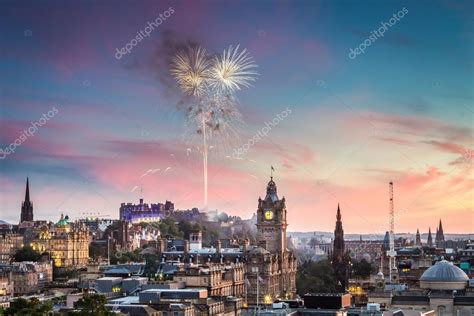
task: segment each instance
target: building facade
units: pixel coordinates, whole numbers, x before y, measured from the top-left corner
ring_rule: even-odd
[[[35,238],[30,242],[30,246],[35,250],[41,253],[47,252],[56,267],[82,267],[86,266],[89,260],[89,234],[86,225],[82,222],[69,223],[69,218],[62,215],[60,219],[56,224],[46,224],[39,227],[35,230]]]
[[[164,218],[171,215],[174,210],[174,204],[168,200],[164,203],[150,204],[144,203],[143,199],[139,199],[139,204],[126,203],[128,204],[122,203],[119,212],[120,220],[133,223],[148,222],[154,222],[159,221]]]
[[[21,262],[17,263],[13,263],[11,267],[12,267],[12,276],[15,296],[22,295],[27,295],[37,293],[43,290],[48,282],[52,282],[52,265],[48,262]]]
[[[0,232],[0,263],[7,263],[11,262],[13,257],[17,250],[23,247],[24,240],[22,235],[18,233],[11,231]]]
[[[286,236],[287,226],[287,217],[286,202],[285,198],[279,199],[277,193],[277,188],[272,176],[267,186],[266,195],[264,199],[259,198],[258,202],[257,217],[257,244],[244,252],[246,265],[247,301],[249,305],[268,304],[272,303],[276,299],[293,299],[296,295],[296,282],[297,260],[293,252],[287,248],[287,240]]]

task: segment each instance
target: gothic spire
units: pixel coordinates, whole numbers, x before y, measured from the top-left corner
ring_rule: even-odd
[[[419,230],[420,229],[417,229],[415,241],[415,245],[417,246],[421,246],[421,236]]]
[[[346,253],[345,251],[344,234],[341,217],[342,218],[339,203],[338,205],[336,219],[337,219],[334,232],[333,251],[332,256],[332,265],[335,276],[340,285],[340,291],[345,292],[346,287],[348,279],[348,265]]]
[[[30,201],[29,188],[29,178],[27,177],[26,187],[25,196],[25,202],[29,202]]]
[[[427,240],[428,246],[431,247],[433,246],[432,236],[431,232],[431,228],[429,226],[429,230]]]
[[[439,224],[439,228],[438,226],[437,231],[436,242],[444,241],[445,240],[444,233],[442,225],[442,222],[440,218]]]
[[[25,199],[23,203],[22,203],[20,219],[20,223],[22,222],[29,221],[33,221],[33,205],[31,201],[30,202],[29,185],[29,178],[27,177],[26,187],[25,194]]]

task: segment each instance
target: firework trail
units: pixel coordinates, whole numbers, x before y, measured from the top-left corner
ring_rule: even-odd
[[[237,100],[234,92],[250,86],[258,74],[254,69],[257,67],[246,50],[239,51],[239,46],[231,46],[220,55],[209,56],[204,48],[193,46],[180,51],[172,58],[170,72],[177,82],[183,92],[191,98],[186,115],[186,125],[193,135],[202,138],[202,144],[204,189],[204,209],[207,209],[208,193],[208,160],[210,145],[210,141],[219,136],[226,139],[235,139],[237,133],[234,125],[241,120],[241,115],[237,107]]]

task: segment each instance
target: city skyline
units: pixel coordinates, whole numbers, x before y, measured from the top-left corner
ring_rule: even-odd
[[[1,76],[0,141],[3,150],[20,138],[14,153],[0,155],[0,219],[18,223],[28,175],[35,219],[57,220],[62,212],[74,218],[95,211],[117,219],[121,202],[137,202],[141,197],[148,203],[172,201],[178,210],[203,206],[202,163],[195,144],[186,138],[183,112],[174,105],[179,101],[175,85],[167,85],[163,52],[170,45],[189,39],[218,54],[231,45],[241,44],[253,56],[259,75],[251,88],[237,94],[243,123],[239,133],[240,137],[209,153],[209,209],[249,218],[257,209],[259,196],[264,197],[272,166],[280,194],[286,198],[289,231],[333,231],[335,210],[340,202],[345,233],[386,232],[389,220],[389,182],[394,181],[395,232],[433,232],[441,217],[445,233],[474,233],[472,158],[472,22],[468,20],[472,3],[433,2],[432,6],[415,3],[346,3],[343,11],[337,3],[302,2],[294,6],[281,2],[272,7],[264,2],[245,6],[212,3],[195,5],[172,1],[131,5],[57,3],[27,4],[8,2],[2,4],[0,23],[7,46],[1,48]],[[116,53],[148,25],[167,10],[169,16],[128,53],[117,58]],[[407,12],[360,54],[350,56],[351,51],[405,7]],[[262,136],[238,158],[234,153],[256,135]],[[36,122],[33,134],[28,129]]]

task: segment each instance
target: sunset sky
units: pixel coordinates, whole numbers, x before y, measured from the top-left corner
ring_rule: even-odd
[[[394,181],[397,232],[425,233],[442,219],[445,233],[474,233],[473,124],[473,2],[429,1],[404,2],[396,1],[239,1],[109,1],[1,1],[0,9],[0,145],[3,150],[55,106],[57,113],[10,154],[0,156],[0,219],[16,224],[19,220],[26,179],[29,175],[35,219],[57,220],[62,212],[76,218],[95,211],[117,219],[120,202],[137,202],[142,195],[146,202],[173,201],[178,210],[203,206],[202,160],[197,150],[198,143],[185,132],[185,115],[176,105],[182,96],[169,79],[165,53],[184,40],[197,43],[215,54],[237,44],[248,50],[258,65],[258,79],[251,87],[237,93],[243,123],[239,125],[239,137],[219,142],[210,151],[209,174],[209,208],[248,218],[256,211],[258,196],[264,196],[272,164],[279,195],[287,200],[289,231],[334,230],[337,203],[341,205],[344,229],[348,233],[383,233],[388,227],[388,182]],[[228,156],[288,107],[292,112],[238,160]],[[172,6],[174,13],[118,61],[115,51],[123,47],[152,21]],[[350,48],[355,49],[385,22],[405,7],[408,13],[354,59],[349,58]],[[147,170],[160,168],[157,172],[141,177]]]

